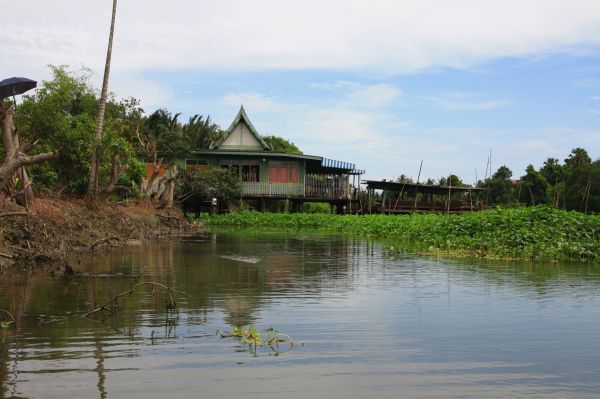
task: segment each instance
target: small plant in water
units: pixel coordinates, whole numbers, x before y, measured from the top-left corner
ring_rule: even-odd
[[[235,327],[229,331],[218,330],[217,333],[222,338],[228,338],[233,337],[239,339],[242,345],[248,345],[249,351],[252,355],[257,356],[257,347],[262,346],[268,347],[270,352],[273,352],[276,357],[281,353],[290,351],[295,345],[294,341],[290,336],[272,328],[265,330],[263,334],[251,324],[247,328],[241,327]]]
[[[0,313],[2,313],[6,314],[10,316],[11,320],[4,320],[0,316],[0,329],[2,329],[3,333],[2,339],[2,343],[4,343],[6,337],[7,331],[14,323],[15,321],[13,315],[9,312],[5,310],[1,309],[0,308]]]

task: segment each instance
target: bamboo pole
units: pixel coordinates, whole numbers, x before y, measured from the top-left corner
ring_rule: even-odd
[[[415,195],[413,207],[413,213],[416,208],[417,204],[418,192],[418,188],[420,177],[421,172],[422,168],[423,160],[421,160],[418,176],[415,187]]]
[[[450,210],[451,194],[451,178],[452,174],[450,174],[448,180],[448,193],[447,210],[447,214],[450,214]]]
[[[590,171],[588,178],[588,181],[586,186],[585,203],[585,214],[587,214],[588,206],[588,202],[590,193],[591,185],[591,176],[592,172]]]

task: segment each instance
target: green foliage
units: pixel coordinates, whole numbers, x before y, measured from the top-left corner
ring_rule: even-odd
[[[255,356],[257,355],[257,347],[262,346],[266,346],[276,355],[290,351],[295,345],[294,340],[288,335],[280,332],[272,328],[266,329],[264,335],[252,324],[247,327],[249,328],[239,327],[235,327],[229,331],[217,331],[217,333],[222,338],[228,338],[233,337],[239,339],[243,346],[247,345],[251,354]]]
[[[262,138],[273,150],[275,152],[294,154],[301,155],[303,154],[297,146],[293,143],[283,138],[276,136],[270,135],[272,136],[266,136]]]
[[[246,212],[224,215],[200,216],[204,224],[221,225],[310,228],[324,228],[336,231],[383,237],[398,240],[398,247],[405,247],[407,243],[414,249],[423,253],[510,259],[560,261],[564,260],[600,262],[600,215],[585,215],[581,213],[564,211],[542,206],[526,208],[497,209],[461,215],[414,214],[405,216],[370,215],[281,214]]]
[[[576,148],[571,151],[568,158],[564,160],[566,167],[571,169],[576,168],[583,165],[589,164],[591,163],[591,159],[589,155],[585,149],[580,148]]]
[[[547,182],[553,185],[557,184],[560,181],[564,181],[565,177],[565,166],[561,165],[558,159],[554,158],[548,158],[544,163],[542,167],[539,172],[543,175]]]
[[[182,129],[185,136],[189,138],[193,149],[210,149],[213,143],[218,142],[223,137],[223,133],[220,129],[218,125],[212,122],[209,115],[204,119],[202,115],[197,114],[189,118],[189,122],[182,126]]]
[[[41,189],[60,189],[72,194],[82,194],[86,193],[89,166],[94,138],[99,97],[88,81],[92,73],[86,68],[73,72],[62,66],[58,67],[50,66],[53,76],[52,80],[42,82],[35,94],[25,96],[19,108],[19,112],[23,137],[39,140],[36,151],[45,152],[56,148],[60,149],[59,157],[47,163],[34,165],[28,169],[35,187]],[[134,145],[137,139],[134,134],[136,128],[141,123],[143,111],[135,98],[118,101],[109,97],[106,108],[103,138],[100,144],[100,167],[102,184],[106,183],[111,170],[113,155],[118,154],[120,161],[128,165],[135,156]]]
[[[492,178],[486,180],[485,187],[489,189],[489,199],[490,205],[510,204],[512,197],[512,172],[507,166],[501,166],[492,176]]]
[[[600,159],[592,163],[582,164],[581,166],[574,168],[570,171],[568,179],[565,185],[565,206],[569,209],[591,212],[600,212]]]
[[[324,213],[326,214],[331,213],[331,208],[329,204],[328,203],[318,202],[306,202],[308,203],[304,203],[302,211],[304,213],[314,213],[312,214],[319,213]]]
[[[548,199],[549,184],[541,173],[536,171],[532,165],[529,165],[526,170],[526,175],[521,178],[522,191],[521,197],[521,201],[529,205],[533,205],[546,204]]]
[[[221,201],[230,201],[240,197],[241,193],[241,185],[237,177],[232,175],[229,170],[220,168],[210,168],[206,171],[191,171],[178,173],[175,195],[177,198],[184,199],[196,202],[208,201],[213,198],[217,198]]]
[[[49,169],[44,166],[32,169],[32,179],[35,184],[43,184],[43,187],[53,188],[57,185],[65,185],[80,178],[82,174],[87,174],[98,104],[95,93],[89,84],[90,71],[85,69],[78,72],[70,72],[64,67],[51,67],[54,80],[42,82],[35,94],[24,96],[23,102],[19,108],[21,131],[24,137],[41,140],[37,151],[46,151],[56,147],[60,149],[59,157],[48,163],[58,179],[46,179],[44,175]]]

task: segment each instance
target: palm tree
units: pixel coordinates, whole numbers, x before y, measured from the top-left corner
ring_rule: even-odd
[[[190,118],[188,122],[183,127],[183,132],[185,136],[189,137],[192,142],[195,149],[209,149],[213,143],[217,141],[222,137],[222,133],[218,125],[211,121],[210,115],[205,118],[201,115],[196,114]]]
[[[109,37],[102,87],[99,103],[94,145],[92,157],[90,164],[89,174],[89,178],[87,194],[93,198],[97,197],[98,189],[99,154],[99,146],[102,135],[105,110],[108,91],[108,84],[112,51],[112,47],[116,12],[117,4],[117,0],[113,0],[112,16]]]

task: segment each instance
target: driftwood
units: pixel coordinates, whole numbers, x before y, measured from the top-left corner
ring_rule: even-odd
[[[27,216],[28,214],[28,212],[7,212],[3,213],[0,213],[0,218],[4,217],[19,216]]]
[[[175,290],[169,287],[159,283],[155,282],[141,282],[136,284],[129,290],[123,292],[113,297],[99,307],[90,311],[86,313],[83,317],[88,317],[95,313],[107,310],[114,314],[115,312],[110,309],[109,306],[112,305],[116,306],[118,303],[118,299],[124,296],[128,295],[133,294],[138,287],[145,285],[149,285],[153,286],[153,293],[155,287],[161,288],[167,291],[169,297],[169,301],[167,304],[167,310],[172,310],[177,309],[177,304],[174,298],[173,294],[176,293],[185,295],[189,295],[184,292]]]
[[[103,238],[95,241],[89,245],[90,250],[91,249],[95,249],[95,247],[103,243],[110,243],[111,240],[117,241],[120,239],[116,236],[110,236],[112,237]]]
[[[177,226],[178,228],[181,227],[181,222],[182,222],[180,218],[176,216],[166,215],[164,215],[156,213],[156,216],[159,217],[162,222],[170,227],[170,224],[166,223],[169,221],[174,220],[177,222]]]

